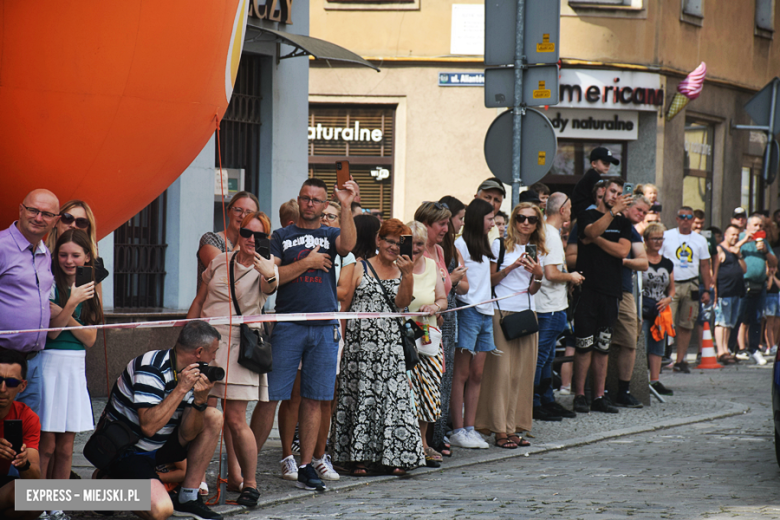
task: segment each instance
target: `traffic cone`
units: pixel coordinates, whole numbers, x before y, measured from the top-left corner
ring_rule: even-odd
[[[704,325],[702,345],[702,352],[701,363],[696,367],[700,369],[719,369],[724,367],[717,362],[715,350],[713,346],[712,337],[709,326],[709,323],[705,321]]]

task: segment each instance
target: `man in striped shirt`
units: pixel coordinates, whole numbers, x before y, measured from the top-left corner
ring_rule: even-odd
[[[214,360],[219,344],[220,335],[215,328],[203,321],[193,321],[184,326],[173,349],[148,352],[130,361],[114,386],[104,414],[129,426],[139,439],[133,448],[113,462],[107,470],[108,478],[123,479],[152,479],[151,511],[135,513],[146,519],[166,519],[175,511],[204,519],[222,519],[220,515],[204,505],[198,494],[199,485],[214,452],[222,425],[222,414],[215,407],[207,407],[208,394],[214,384],[198,369],[198,362],[209,363]],[[187,460],[186,475],[179,493],[172,501],[155,471],[157,465]]]

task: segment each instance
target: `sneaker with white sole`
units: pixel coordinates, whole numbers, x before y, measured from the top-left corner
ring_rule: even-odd
[[[751,356],[756,363],[757,364],[762,366],[767,364],[766,360],[761,353],[760,350],[756,350]]]
[[[335,470],[332,465],[329,454],[325,454],[322,459],[312,458],[312,465],[315,469],[321,480],[336,481],[340,479],[340,475]]]
[[[777,353],[778,349],[778,347],[779,346],[775,345],[773,346],[767,350],[766,355],[770,357],[774,358]]]
[[[750,359],[750,356],[746,350],[739,350],[735,356],[738,359],[744,361]]]
[[[489,444],[484,440],[482,436],[477,430],[472,430],[468,432],[470,436],[474,441],[476,445],[476,448],[481,449],[489,449]]]
[[[560,395],[564,395],[564,396],[573,394],[572,393],[571,391],[571,387],[567,387],[561,386],[557,393]]]
[[[311,464],[299,467],[298,472],[297,487],[303,489],[310,491],[325,491],[327,488],[317,474]]]
[[[463,430],[462,431],[454,432],[449,438],[451,446],[470,449],[474,449],[479,447],[475,439],[472,438],[467,431]]]
[[[280,461],[282,476],[284,480],[294,481],[298,481],[298,467],[294,457],[291,455]]]

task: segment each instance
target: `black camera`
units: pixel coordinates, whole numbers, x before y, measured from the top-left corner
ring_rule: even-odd
[[[204,362],[198,362],[200,372],[205,375],[212,382],[218,381],[222,381],[225,376],[225,372],[223,368],[210,366]]]

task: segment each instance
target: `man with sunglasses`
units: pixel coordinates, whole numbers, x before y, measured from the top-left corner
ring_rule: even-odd
[[[678,228],[667,230],[664,234],[664,243],[659,253],[663,256],[671,259],[674,265],[675,294],[670,305],[675,324],[677,353],[674,372],[690,373],[688,364],[685,360],[692,333],[696,323],[699,311],[699,298],[706,306],[710,301],[709,291],[712,287],[709,246],[706,239],[699,234],[692,232],[694,215],[693,209],[684,205],[678,211],[676,218]],[[699,276],[701,272],[704,287],[708,290],[700,294],[699,287]]]
[[[272,333],[273,371],[268,374],[269,402],[258,402],[250,423],[260,450],[273,426],[273,418],[279,401],[290,399],[299,366],[301,366],[299,424],[301,464],[297,472],[297,487],[309,490],[326,490],[319,472],[327,458],[313,459],[321,419],[321,401],[332,401],[335,386],[338,348],[340,335],[338,319],[313,321],[277,323]],[[333,312],[338,311],[337,282],[331,261],[338,255],[347,256],[356,244],[356,231],[352,212],[345,209],[341,212],[340,227],[322,226],[321,216],[328,203],[327,185],[321,179],[311,178],[304,182],[298,197],[299,215],[297,223],[275,231],[271,243],[271,252],[279,269],[279,287],[275,309],[278,314]],[[350,179],[342,190],[336,189],[335,194],[342,208],[350,208],[359,186]]]
[[[49,327],[50,317],[49,297],[54,281],[51,266],[51,255],[42,240],[52,229],[57,222],[59,211],[59,201],[53,193],[44,189],[37,189],[29,193],[19,207],[19,219],[8,228],[0,232],[0,330],[42,329]],[[40,386],[40,351],[45,348],[46,332],[0,335],[0,348],[22,352],[28,360],[28,382],[25,389],[19,396],[19,401],[24,402],[36,413],[40,412],[41,395]]]
[[[39,417],[26,405],[15,400],[17,395],[26,388],[26,380],[27,364],[24,355],[18,352],[0,349],[0,518],[16,518],[33,519],[39,516],[41,512],[29,512],[15,511],[15,479],[41,479],[38,448],[41,428]],[[5,420],[22,420],[22,448],[17,454],[12,448],[12,444],[5,439]],[[9,474],[12,466],[14,475]]]

